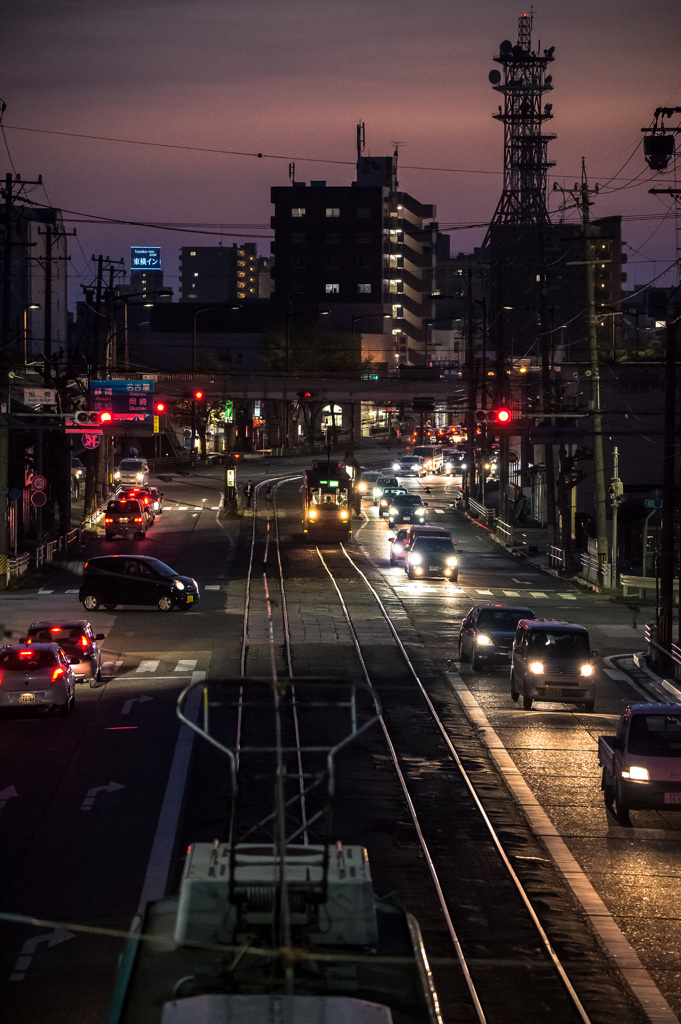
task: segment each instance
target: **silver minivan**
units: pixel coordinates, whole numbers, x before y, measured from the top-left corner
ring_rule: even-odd
[[[595,706],[595,683],[596,671],[594,660],[598,652],[591,651],[588,632],[584,626],[560,620],[544,619],[521,619],[518,624],[512,651],[510,681],[511,697],[516,702],[522,696],[523,707],[529,711],[534,701],[549,701],[582,704],[587,711],[593,711]]]
[[[122,485],[148,485],[149,473],[149,467],[145,458],[122,458],[115,475],[116,482]]]

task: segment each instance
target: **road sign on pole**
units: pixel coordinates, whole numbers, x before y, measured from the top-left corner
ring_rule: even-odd
[[[31,485],[34,490],[38,491],[42,491],[46,489],[47,485],[47,481],[45,477],[41,475],[34,475],[31,481]]]

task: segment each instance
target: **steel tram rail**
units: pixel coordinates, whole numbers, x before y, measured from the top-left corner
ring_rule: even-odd
[[[501,861],[526,909],[544,951],[559,978],[578,1019],[583,1024],[592,1023],[538,916],[524,887],[505,851],[498,835],[479,797],[471,779],[411,660],[407,651],[378,593],[341,543],[340,548],[345,558],[371,594],[385,620],[408,671],[417,685],[435,725],[449,752],[482,819]],[[383,715],[380,720],[396,773],[405,796],[423,854],[426,860],[455,950],[469,990],[478,1021],[482,1024],[486,1019],[481,1000],[475,986],[458,936],[455,930],[433,859],[427,844],[407,782],[398,762],[398,756]],[[336,591],[368,685],[375,685],[368,673],[361,646],[347,603],[332,570],[328,566],[320,550],[316,547],[316,552]]]

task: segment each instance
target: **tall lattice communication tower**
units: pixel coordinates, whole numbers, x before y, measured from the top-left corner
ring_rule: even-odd
[[[547,189],[547,170],[555,163],[547,161],[547,145],[556,135],[543,134],[542,127],[552,116],[550,103],[543,105],[544,94],[552,90],[552,76],[546,74],[548,64],[553,61],[554,46],[540,54],[531,50],[531,38],[533,17],[532,13],[520,15],[518,23],[518,40],[515,46],[508,40],[501,42],[499,56],[493,58],[504,70],[493,69],[488,75],[494,90],[504,96],[504,107],[499,106],[498,113],[492,116],[504,124],[504,188],[491,224],[550,224],[546,205]]]

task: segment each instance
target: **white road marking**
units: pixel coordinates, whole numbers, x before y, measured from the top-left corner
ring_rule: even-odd
[[[142,660],[136,669],[136,673],[154,673],[160,664],[160,660]]]
[[[516,597],[520,596],[519,591],[514,591],[504,590],[503,592],[505,596]]]
[[[179,506],[174,510],[184,511],[188,510],[188,506]]]
[[[103,793],[111,793],[126,788],[124,785],[110,781],[108,785],[95,787],[91,788],[88,792],[81,807],[81,811],[90,811],[98,794]]]
[[[53,931],[39,935],[25,941],[22,947],[21,952],[14,966],[14,971],[9,977],[9,981],[22,981],[38,945],[45,942],[49,948],[76,936],[64,928],[57,927]]]
[[[53,594],[55,590],[51,589],[41,588],[38,590],[38,594],[48,595],[49,594]]]
[[[192,673],[195,669],[197,664],[197,659],[180,659],[178,662],[174,670],[176,672]]]
[[[186,783],[195,734],[194,730],[181,726],[179,732],[167,785],[138,906],[138,916],[150,900],[159,899],[165,895],[170,861],[173,853],[179,815]],[[185,707],[185,716],[191,721],[196,722],[201,709],[202,690],[198,687],[187,699]],[[203,670],[192,673],[192,683],[202,682],[206,674]]]
[[[132,698],[126,701],[123,706],[121,713],[125,715],[129,714],[133,706],[137,703],[141,703],[151,701],[155,698],[145,695],[141,696],[136,698]]]
[[[531,590],[530,595],[531,597],[542,598],[546,598],[549,596],[544,592],[532,592]]]
[[[18,793],[13,785],[8,785],[4,790],[0,791],[0,810],[2,810],[9,799],[13,797],[17,797]]]

